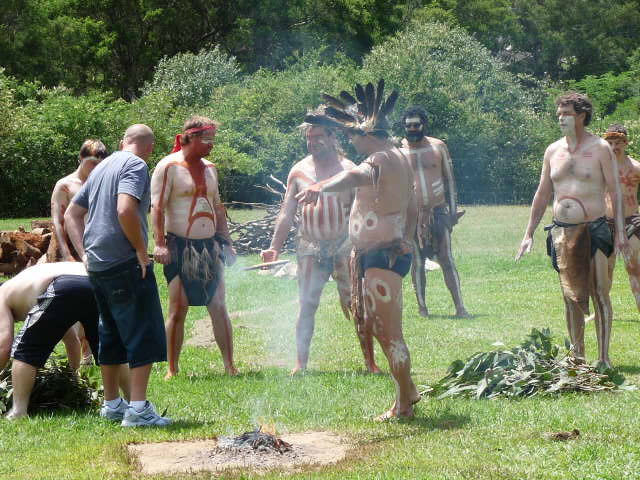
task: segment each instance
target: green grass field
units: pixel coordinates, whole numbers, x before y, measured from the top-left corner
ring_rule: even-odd
[[[227,274],[227,300],[230,312],[268,307],[266,311],[233,319],[236,364],[242,374],[235,378],[224,376],[218,348],[184,347],[180,376],[166,383],[162,379],[166,365],[155,365],[148,397],[177,422],[169,428],[127,430],[99,418],[96,412],[37,416],[13,423],[0,419],[0,479],[124,479],[141,477],[134,460],[127,456],[126,445],[132,443],[208,438],[245,432],[258,423],[274,423],[280,432],[323,430],[338,432],[356,445],[346,460],[335,465],[292,474],[275,472],[260,478],[387,479],[604,479],[640,478],[640,392],[536,397],[520,400],[425,399],[417,405],[415,420],[376,425],[371,419],[391,405],[394,390],[390,376],[365,375],[353,327],[341,314],[334,285],[330,283],[325,290],[317,317],[308,375],[291,378],[288,374],[294,362],[295,282],[241,271],[240,266],[258,262],[257,257],[244,257]],[[491,348],[497,340],[509,347],[519,344],[532,327],[550,327],[560,345],[566,333],[558,279],[545,254],[542,228],[537,233],[534,251],[517,264],[513,260],[528,218],[528,207],[470,207],[454,233],[453,241],[467,309],[474,315],[472,319],[455,319],[453,306],[439,270],[429,274],[427,295],[431,318],[419,318],[409,276],[405,280],[404,333],[411,352],[415,383],[428,384],[442,377],[451,361]],[[610,358],[631,383],[640,383],[639,316],[629,290],[627,276],[621,263],[617,266],[612,298],[615,313]],[[543,432],[579,428],[581,437],[566,443],[547,440]],[[598,352],[592,322],[586,328],[587,360],[594,361]],[[188,314],[188,326],[206,315],[205,307],[193,307]],[[156,272],[165,308],[166,286],[159,267]],[[145,477],[146,478],[210,478],[204,474]],[[20,220],[0,221],[0,229],[16,228]],[[258,478],[247,471],[224,478]],[[375,350],[380,367],[387,366],[379,347]]]

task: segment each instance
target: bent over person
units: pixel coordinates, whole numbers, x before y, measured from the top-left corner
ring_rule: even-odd
[[[150,205],[150,179],[146,161],[152,153],[155,140],[152,130],[147,125],[135,124],[127,129],[121,142],[121,150],[113,153],[98,165],[73,200],[65,214],[67,230],[77,252],[86,258],[88,273],[100,311],[99,336],[99,360],[103,377],[105,403],[100,415],[113,420],[121,420],[121,426],[164,426],[171,423],[170,419],[159,415],[147,398],[147,389],[153,363],[166,360],[166,340],[161,306],[152,264],[147,253],[148,230],[147,215]],[[131,400],[130,405],[118,396],[117,382],[119,367],[127,362],[130,368]],[[86,229],[84,219],[87,214]]]
[[[296,328],[297,362],[292,374],[307,368],[310,346],[314,329],[315,317],[323,288],[332,274],[337,286],[344,317],[349,318],[351,288],[349,277],[349,259],[351,244],[348,238],[348,220],[353,198],[353,190],[338,192],[323,192],[316,204],[299,205],[295,196],[305,188],[340,172],[352,169],[356,166],[339,152],[334,128],[304,123],[302,127],[310,155],[294,165],[288,176],[286,194],[276,223],[270,248],[261,252],[262,261],[268,262],[277,260],[298,210],[300,211],[300,225],[297,241],[299,312]],[[380,371],[374,360],[372,336],[366,337],[356,327],[368,372],[376,373]]]
[[[605,133],[604,138],[611,147],[616,158],[622,193],[622,203],[625,228],[625,233],[628,239],[629,245],[628,255],[623,255],[624,264],[629,278],[630,286],[638,309],[640,312],[640,214],[638,210],[638,186],[640,182],[640,163],[628,155],[626,151],[629,144],[628,133],[624,126],[617,124],[612,124]],[[610,201],[607,201],[607,216],[612,223],[614,215],[614,208]],[[611,277],[613,274],[613,268],[616,262],[611,262]]]
[[[462,298],[459,276],[453,258],[451,240],[451,233],[458,220],[455,183],[452,162],[446,145],[442,140],[424,135],[428,116],[423,108],[414,106],[407,109],[402,116],[406,137],[403,143],[402,152],[409,161],[414,174],[418,215],[412,270],[412,278],[421,316],[428,316],[425,294],[426,284],[425,262],[426,258],[436,258],[442,269],[445,282],[454,302],[457,317],[468,317]]]
[[[412,171],[402,153],[389,142],[386,115],[391,112],[397,98],[395,91],[384,101],[384,83],[381,79],[376,89],[371,83],[366,86],[356,85],[356,98],[347,92],[341,92],[340,99],[324,95],[325,100],[328,104],[323,113],[308,114],[304,120],[309,123],[344,129],[358,153],[367,155],[367,159],[357,167],[305,188],[296,196],[301,203],[315,204],[323,193],[357,189],[349,221],[349,235],[354,248],[351,259],[352,299],[352,312],[364,335],[374,335],[378,340],[387,358],[396,387],[396,396],[393,406],[377,419],[384,420],[394,417],[413,417],[413,404],[421,399],[410,373],[410,355],[402,333],[402,278],[410,271],[412,244],[415,229],[416,209]]]
[[[599,354],[598,362],[601,367],[610,367],[609,348],[612,320],[612,308],[610,298],[611,279],[609,275],[609,262],[614,262],[614,237],[606,219],[605,192],[614,208],[616,232],[615,248],[626,252],[627,243],[622,229],[622,197],[615,158],[607,142],[586,130],[592,115],[592,105],[586,95],[570,93],[556,100],[559,125],[564,137],[550,145],[545,152],[540,181],[532,203],[530,218],[519,250],[516,256],[516,261],[532,249],[534,232],[543,216],[548,202],[553,197],[553,224],[547,227],[547,250],[554,268],[558,271],[565,305],[565,316],[575,358],[584,361],[584,318],[589,312],[589,296],[593,304]]]
[[[98,310],[90,283],[84,265],[79,262],[55,262],[36,265],[26,269],[0,286],[0,370],[5,366],[9,356],[9,347],[11,347],[12,369],[13,405],[5,418],[16,419],[27,415],[30,396],[35,382],[37,368],[43,368],[56,345],[76,322],[81,323],[94,353],[98,351]],[[120,379],[126,396],[128,391],[126,371],[123,371]],[[24,322],[22,328],[14,338],[14,322]]]
[[[184,337],[184,322],[190,305],[206,306],[212,321],[214,335],[221,352],[225,370],[230,375],[238,374],[233,362],[232,328],[225,302],[224,261],[231,265],[235,260],[235,252],[232,246],[227,224],[225,211],[219,196],[217,171],[214,164],[204,159],[212,150],[217,127],[213,121],[205,117],[193,116],[185,122],[182,134],[177,135],[173,152],[159,162],[154,171],[151,182],[152,216],[155,242],[154,259],[163,265],[169,291],[169,313],[166,325],[168,349],[168,369],[165,379],[171,378],[179,372],[179,359]]]

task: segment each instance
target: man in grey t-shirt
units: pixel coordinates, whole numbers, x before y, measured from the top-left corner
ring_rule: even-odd
[[[100,313],[98,357],[101,365],[104,384],[105,403],[101,410],[101,416],[114,420],[122,420],[122,426],[168,425],[170,420],[157,414],[155,408],[146,398],[148,382],[153,362],[166,361],[166,340],[162,312],[152,263],[147,253],[148,230],[146,217],[150,203],[150,180],[146,161],[153,151],[154,137],[152,130],[146,125],[138,124],[128,128],[121,143],[122,148],[101,162],[74,198],[65,214],[65,223],[70,239],[86,264]],[[131,404],[118,396],[118,368],[123,363],[129,363],[131,384]],[[84,221],[85,214],[87,218],[86,227]]]

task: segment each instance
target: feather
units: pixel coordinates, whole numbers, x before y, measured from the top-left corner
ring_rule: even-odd
[[[366,104],[367,116],[366,114],[367,119],[372,118],[375,114],[374,108],[375,98],[375,92],[373,84],[370,81],[365,88]]]
[[[326,115],[327,115],[339,121],[354,122],[357,120],[355,117],[349,114],[342,110],[331,107],[326,107],[325,111]]]
[[[382,107],[381,107],[380,111],[378,115],[379,118],[384,117],[390,114],[395,106],[398,97],[398,93],[395,89],[389,96]]]
[[[339,99],[330,95],[324,93],[323,92],[322,97],[326,104],[330,105],[337,108],[344,110],[346,107],[345,103]]]
[[[345,125],[325,115],[312,114],[308,114],[304,117],[304,121],[313,125],[317,125],[326,127],[331,128],[340,128],[344,129]]]
[[[380,108],[384,95],[384,86],[385,84],[384,79],[381,78],[378,83],[376,91],[375,100],[373,111],[373,116],[378,117],[379,115]]]
[[[357,102],[356,98],[346,91],[341,91],[340,94],[341,99],[348,105],[352,105],[357,103]]]
[[[356,84],[355,91],[358,102],[358,112],[365,116],[368,116],[367,103],[364,89],[361,84]]]

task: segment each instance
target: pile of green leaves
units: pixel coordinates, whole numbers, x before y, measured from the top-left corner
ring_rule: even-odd
[[[101,399],[101,391],[99,367],[93,366],[82,369],[76,374],[65,359],[60,360],[51,357],[43,369],[39,369],[29,403],[29,413],[33,413],[45,411],[70,410],[82,410],[100,407]],[[10,409],[12,401],[13,391],[9,366],[0,372],[0,414],[4,413]]]
[[[466,362],[455,360],[450,366],[446,376],[427,389],[427,394],[441,398],[461,395],[476,398],[494,398],[499,396],[514,397],[529,397],[540,393],[593,392],[633,389],[635,387],[625,384],[624,376],[612,369],[600,370],[583,363],[578,363],[569,355],[571,344],[565,339],[566,353],[561,356],[559,346],[554,343],[549,329],[538,330],[534,328],[521,345],[510,350],[499,350],[477,353],[468,358]]]

